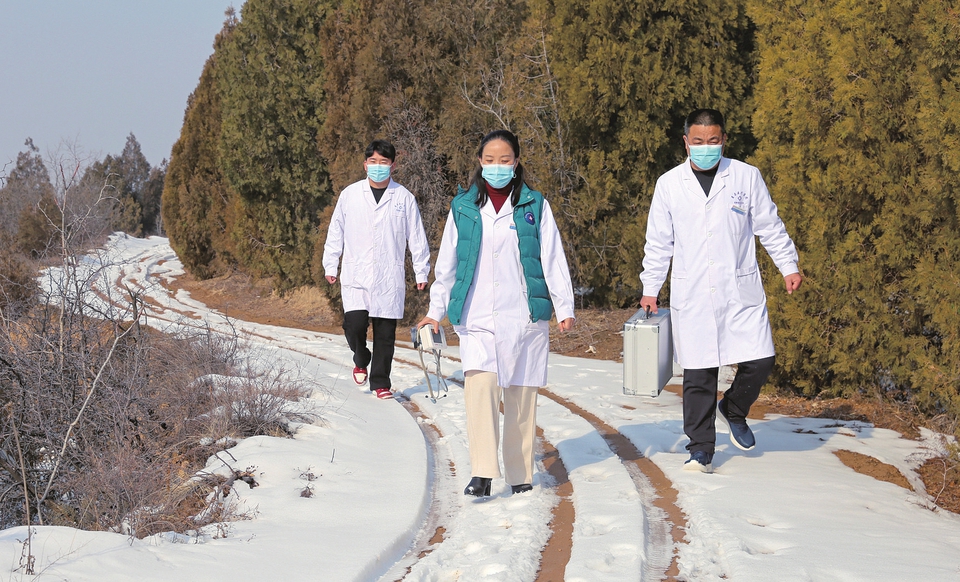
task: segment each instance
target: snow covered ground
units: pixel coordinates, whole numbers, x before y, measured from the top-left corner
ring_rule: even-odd
[[[97,301],[120,282],[144,289],[151,300],[146,320],[158,328],[206,323],[215,329],[239,328],[259,355],[281,362],[319,384],[314,397],[323,418],[314,424],[302,426],[294,439],[252,437],[209,462],[208,471],[253,468],[259,488],[235,487],[236,501],[252,518],[190,535],[159,534],[139,541],[122,535],[51,527],[35,527],[36,579],[18,573],[26,528],[0,531],[0,580],[287,580],[534,581],[558,496],[546,472],[538,473],[533,494],[511,496],[503,480],[495,481],[490,499],[463,497],[462,488],[470,478],[461,387],[451,382],[449,395],[431,402],[415,350],[399,347],[393,375],[394,389],[415,404],[378,400],[352,383],[350,353],[342,337],[225,319],[182,293],[172,295],[160,283],[183,272],[165,238],[135,239],[115,235],[106,254],[117,263],[104,269]],[[622,395],[619,363],[551,356],[549,391],[597,417],[626,437],[671,480],[686,518],[685,542],[675,547],[663,530],[664,515],[649,505],[653,489],[637,479],[587,420],[550,398],[539,398],[538,423],[546,440],[556,447],[570,477],[575,518],[566,580],[659,580],[677,551],[681,580],[836,581],[960,580],[960,517],[934,508],[914,470],[938,443],[933,434],[918,443],[863,423],[771,415],[752,424],[759,446],[747,454],[732,446],[721,422],[714,475],[682,471],[686,456],[679,397],[666,391],[655,399]],[[899,468],[917,492],[855,473],[834,455],[839,448],[862,453]],[[462,379],[454,347],[442,365],[445,376]],[[300,497],[306,486],[313,486],[314,497]]]

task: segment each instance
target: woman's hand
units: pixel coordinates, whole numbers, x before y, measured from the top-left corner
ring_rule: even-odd
[[[564,320],[558,322],[558,327],[561,332],[565,332],[571,330],[573,327],[576,319],[571,317]]]
[[[420,322],[416,324],[416,328],[419,329],[425,325],[431,325],[434,333],[439,333],[439,329],[440,325],[438,321],[434,319],[428,317],[424,317]]]

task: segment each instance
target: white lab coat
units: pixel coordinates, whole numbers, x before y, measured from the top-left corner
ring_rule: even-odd
[[[417,283],[427,283],[429,271],[429,248],[416,200],[407,189],[391,180],[379,203],[375,201],[368,179],[364,179],[345,188],[338,198],[328,231],[322,261],[326,276],[337,276],[341,253],[343,257],[343,267],[340,277],[343,311],[366,310],[371,317],[398,319],[403,318],[405,293],[404,262],[405,248],[409,245]]]
[[[643,295],[657,297],[673,258],[670,298],[671,320],[677,361],[685,369],[709,368],[773,356],[774,348],[764,293],[756,256],[755,236],[759,239],[783,276],[798,272],[798,255],[758,169],[737,160],[722,158],[709,195],[705,196],[688,160],[662,175],[657,182],[648,218],[642,273]]]
[[[475,370],[497,373],[500,387],[546,385],[549,348],[549,321],[531,322],[512,206],[509,198],[497,214],[489,201],[480,211],[482,222],[482,241],[473,281],[465,302],[460,325],[454,327],[460,339],[460,355],[464,372]],[[540,224],[541,262],[556,316],[560,320],[573,317],[574,300],[571,280],[558,229],[548,202],[544,200]],[[440,321],[445,315],[456,276],[458,232],[451,212],[447,219],[438,255],[428,317]]]

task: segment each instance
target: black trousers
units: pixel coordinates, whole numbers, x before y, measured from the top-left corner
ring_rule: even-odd
[[[703,451],[711,454],[715,452],[716,432],[715,427],[719,368],[707,368],[705,369],[685,369],[683,375],[683,394],[682,398],[684,430],[690,441],[686,447],[690,452]],[[773,368],[775,357],[771,357],[739,363],[735,378],[730,388],[725,392],[726,408],[729,418],[734,421],[745,420],[751,406],[757,399]]]
[[[368,368],[368,377],[370,390],[381,388],[391,388],[390,376],[395,346],[397,320],[373,317],[369,317],[368,311],[362,310],[357,310],[344,313],[343,328],[348,344],[354,354],[354,365],[360,368]],[[367,348],[366,339],[368,326],[372,323],[373,330],[373,353]]]

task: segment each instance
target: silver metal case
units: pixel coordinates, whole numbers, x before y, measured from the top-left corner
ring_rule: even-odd
[[[648,315],[641,309],[624,323],[623,336],[623,393],[627,395],[637,395],[654,397],[658,396],[673,375],[673,347],[669,308],[659,308],[657,314]]]

